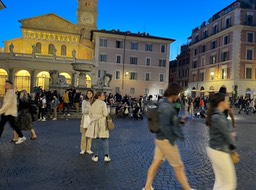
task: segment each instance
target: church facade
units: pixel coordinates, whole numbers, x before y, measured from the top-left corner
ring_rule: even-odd
[[[141,76],[145,74],[143,64],[132,64],[129,66],[137,66],[128,71],[121,69],[115,64],[115,60],[107,61],[108,66],[106,70],[105,61],[102,61],[102,48],[100,45],[101,40],[110,36],[108,32],[103,33],[97,30],[97,0],[78,0],[77,19],[77,24],[74,24],[54,14],[48,14],[22,20],[20,19],[22,35],[20,38],[8,40],[4,42],[4,48],[0,50],[0,83],[3,84],[6,79],[14,81],[15,90],[19,91],[24,89],[28,91],[32,91],[33,87],[40,86],[45,90],[49,90],[54,81],[55,85],[71,87],[75,87],[79,85],[79,72],[74,70],[72,64],[77,63],[81,64],[87,62],[92,62],[95,67],[92,71],[86,73],[84,84],[87,88],[95,87],[104,76],[111,76],[112,83],[108,84],[101,83],[102,87],[107,87],[113,93],[117,92],[128,93],[133,92],[133,96],[142,95],[141,93],[150,92],[150,80],[141,80],[143,86],[147,85],[143,91],[139,90],[134,90],[141,88],[135,84],[126,87],[127,90],[121,90],[124,86],[125,71],[131,73],[132,70],[141,71]],[[134,41],[151,44],[156,43],[160,48],[158,40],[160,40],[161,44],[165,44],[165,52],[161,55],[165,60],[165,66],[160,68],[159,72],[164,73],[165,77],[161,75],[161,88],[151,92],[156,94],[162,91],[168,84],[168,77],[166,71],[169,67],[169,46],[175,40],[148,36],[135,35],[131,36],[121,32],[118,36],[112,35],[113,42],[126,38],[135,39]],[[116,55],[123,51],[124,47],[115,49],[111,48],[107,50],[107,54]],[[144,63],[146,57],[150,58],[154,56],[152,51],[147,51],[144,58],[138,59]],[[117,71],[121,71],[118,75],[122,76],[122,82],[116,82],[120,79],[116,76]],[[0,96],[4,96],[4,89],[0,89]],[[152,73],[156,71],[152,66]],[[57,82],[55,75],[58,75]],[[149,79],[149,74],[146,74]],[[103,36],[97,34],[104,34]],[[148,70],[146,73],[150,73]]]

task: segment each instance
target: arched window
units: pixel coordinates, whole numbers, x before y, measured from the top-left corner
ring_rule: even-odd
[[[42,89],[47,91],[48,89],[49,91],[49,84],[50,76],[49,72],[45,71],[41,71],[43,72],[38,73],[36,77],[36,86],[40,87],[39,86],[42,88]]]
[[[7,73],[4,69],[0,69],[0,84],[5,84],[5,80],[7,80]],[[0,90],[0,97],[3,97],[5,93],[5,88],[1,87]]]
[[[25,91],[30,92],[30,73],[26,70],[22,70],[18,71],[15,75],[15,83],[14,81],[15,86],[14,90],[16,91],[27,90]]]
[[[61,54],[62,56],[66,56],[66,49],[67,49],[65,45],[62,45],[61,48]]]
[[[53,44],[49,44],[48,49],[48,54],[54,55],[55,53],[55,46]]]
[[[66,81],[62,84],[71,84],[71,77],[68,73],[64,72],[60,73],[59,74],[59,75],[64,76],[65,80]],[[64,81],[59,81],[59,83],[62,83]],[[61,76],[59,79],[60,80],[62,80]]]
[[[36,53],[41,53],[41,43],[37,42],[36,45]]]

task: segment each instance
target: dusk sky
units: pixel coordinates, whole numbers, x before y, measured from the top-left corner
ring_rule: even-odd
[[[175,59],[180,50],[180,46],[187,43],[187,39],[191,34],[192,29],[201,25],[202,22],[207,21],[211,18],[211,16],[218,12],[235,1],[236,0],[200,0],[192,1],[186,0],[184,1],[166,0],[98,0],[98,20],[97,25],[98,29],[103,29],[110,30],[114,29],[122,31],[129,31],[133,33],[142,32],[150,33],[149,35],[169,38],[177,40],[171,45],[171,53],[170,58],[171,60]],[[3,41],[21,37],[20,23],[17,21],[24,19],[38,16],[46,14],[53,13],[74,24],[77,23],[76,13],[77,7],[77,0],[2,0],[7,8],[0,11],[0,21],[1,25],[0,34],[0,48],[3,48]]]

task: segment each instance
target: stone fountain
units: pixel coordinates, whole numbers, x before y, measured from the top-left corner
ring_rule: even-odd
[[[76,88],[80,90],[85,90],[87,88],[86,83],[86,73],[90,72],[94,70],[95,66],[93,62],[94,61],[88,60],[87,61],[79,62],[75,62],[71,63],[72,66],[75,71],[79,72],[79,77],[78,86]]]
[[[94,91],[100,90],[104,91],[111,92],[110,83],[112,79],[112,74],[107,73],[103,74],[101,72],[101,77],[97,79],[95,72],[95,61],[93,60],[86,60],[80,61],[76,60],[75,56],[75,52],[73,58],[73,62],[71,63],[73,70],[79,73],[79,77],[78,86],[74,87],[79,90],[84,92],[88,87],[86,85],[86,77],[87,73],[91,73],[92,85],[91,89],[96,90]],[[59,93],[64,94],[65,90],[71,87],[67,83],[66,85],[66,80],[64,76],[59,75],[59,73],[57,70],[53,70],[51,71],[50,72],[51,82],[49,86],[50,91],[51,90],[58,90]]]

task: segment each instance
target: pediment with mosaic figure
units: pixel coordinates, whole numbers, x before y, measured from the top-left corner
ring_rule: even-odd
[[[35,30],[41,30],[57,32],[64,33],[78,34],[80,33],[80,29],[74,24],[54,14],[46,14],[48,15],[44,15],[36,17],[20,20],[18,21],[22,24],[21,28],[23,28]]]

